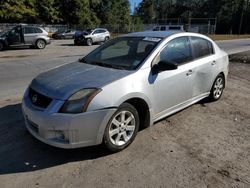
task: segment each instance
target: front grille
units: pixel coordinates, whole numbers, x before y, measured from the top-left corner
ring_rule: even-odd
[[[29,98],[32,104],[35,106],[42,108],[47,108],[48,106],[52,101],[52,99],[46,96],[39,93],[31,88],[29,90]]]

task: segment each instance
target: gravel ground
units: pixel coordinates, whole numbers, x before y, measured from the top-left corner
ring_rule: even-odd
[[[222,97],[219,101],[211,103],[204,101],[198,103],[167,118],[160,121],[153,126],[139,132],[133,144],[125,150],[119,153],[113,154],[108,153],[102,146],[98,146],[72,150],[57,149],[46,145],[36,140],[25,130],[20,108],[20,98],[6,100],[0,102],[0,188],[15,187],[110,187],[187,187],[193,188],[212,187],[250,187],[250,69],[250,64],[244,63],[231,63],[228,84]],[[238,58],[250,56],[250,52],[238,54]]]

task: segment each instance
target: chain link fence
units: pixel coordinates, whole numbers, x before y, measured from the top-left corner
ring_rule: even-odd
[[[57,31],[58,30],[64,30],[68,29],[68,26],[66,25],[53,25],[37,24],[29,24],[27,25],[40,27],[46,30],[47,32],[52,33]],[[20,23],[0,23],[0,32],[1,32],[7,31],[18,25],[20,25]]]
[[[152,30],[154,26],[165,25],[182,25],[185,31],[200,33],[205,34],[215,34],[216,26],[216,19],[214,18],[190,18],[186,24],[183,20],[184,19],[176,18],[172,18],[170,19],[162,20],[157,20],[156,22],[148,24],[137,24],[133,22],[129,25],[121,25],[117,24],[111,25],[107,24],[97,26],[99,27],[108,29],[111,33],[118,34],[133,32]],[[28,24],[28,25],[41,27],[50,33],[53,33],[57,31],[64,31],[68,29],[80,30],[84,30],[94,28],[92,25],[92,27],[87,25],[69,27],[68,25],[59,25],[33,24]],[[0,32],[3,32],[9,30],[15,26],[20,25],[16,23],[0,23]]]

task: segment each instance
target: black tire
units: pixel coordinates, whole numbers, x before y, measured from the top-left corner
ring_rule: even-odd
[[[107,42],[109,39],[109,37],[105,37],[104,42]]]
[[[136,136],[139,128],[139,116],[137,111],[134,106],[128,103],[123,103],[117,110],[110,119],[108,124],[105,129],[103,140],[104,144],[105,144],[106,148],[112,152],[118,152],[124,149],[132,143]],[[110,135],[113,133],[110,133],[116,131],[116,134]],[[124,117],[123,120],[125,121],[122,121],[122,116],[124,113]],[[127,120],[131,118],[130,122]],[[125,136],[128,140],[126,142]],[[117,122],[117,125],[116,123],[114,124],[113,122]],[[116,141],[118,139],[119,143]],[[129,123],[124,123],[127,122]]]
[[[220,99],[223,93],[225,86],[225,79],[223,75],[221,74],[219,74],[215,79],[211,89],[209,97],[210,101],[216,101]]]
[[[4,50],[4,46],[2,42],[0,42],[0,51],[3,51]]]
[[[94,43],[93,42],[91,38],[87,38],[86,40],[86,44],[89,46],[90,46]]]
[[[45,40],[41,39],[38,39],[36,42],[36,48],[39,49],[44,49],[46,47],[46,43]]]

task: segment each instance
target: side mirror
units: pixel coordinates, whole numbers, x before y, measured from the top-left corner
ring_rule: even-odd
[[[153,65],[152,69],[152,73],[155,74],[159,74],[157,73],[165,71],[170,70],[174,70],[178,68],[178,64],[176,63],[172,63],[165,61],[161,61],[157,64]]]

